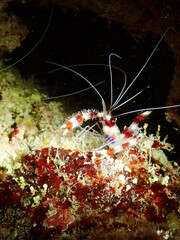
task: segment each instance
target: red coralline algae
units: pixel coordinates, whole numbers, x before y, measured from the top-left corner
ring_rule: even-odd
[[[50,147],[35,151],[31,154],[26,156],[22,160],[21,167],[16,170],[13,177],[7,176],[6,180],[1,179],[0,192],[0,215],[1,219],[7,219],[12,209],[15,215],[20,212],[22,216],[22,225],[26,218],[27,227],[20,233],[25,237],[22,239],[35,239],[34,235],[40,235],[39,239],[55,239],[65,233],[70,234],[74,234],[75,239],[85,239],[89,236],[93,237],[97,232],[106,230],[111,231],[129,232],[140,229],[145,222],[156,225],[156,231],[162,226],[166,226],[163,231],[170,231],[166,225],[167,217],[171,214],[178,215],[179,179],[175,173],[159,167],[156,163],[148,165],[145,154],[140,154],[136,148],[132,149],[128,156],[123,157],[119,154],[110,157],[106,159],[99,155],[92,152],[86,153]],[[0,230],[2,236],[6,232],[8,228],[21,234],[11,225],[10,227],[6,220]],[[28,236],[26,230],[31,238],[24,238]],[[169,183],[164,183],[167,178]],[[162,233],[156,236],[162,237]]]

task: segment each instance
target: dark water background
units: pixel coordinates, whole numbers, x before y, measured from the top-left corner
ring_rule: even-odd
[[[145,34],[143,39],[134,39],[125,29],[121,24],[109,23],[107,20],[99,18],[92,13],[84,11],[76,14],[72,11],[63,12],[59,7],[54,6],[52,19],[46,35],[36,49],[27,57],[16,65],[20,70],[23,77],[33,76],[38,79],[40,84],[45,88],[49,97],[71,93],[85,88],[90,86],[86,82],[74,74],[65,70],[57,71],[51,74],[47,73],[57,67],[45,61],[52,61],[66,66],[77,64],[94,64],[99,63],[108,64],[108,58],[110,53],[115,53],[121,56],[122,60],[113,58],[112,64],[123,69],[126,73],[128,78],[128,84],[130,84],[149,56],[161,36],[155,38],[149,33]],[[168,46],[163,40],[143,72],[125,96],[122,101],[126,100],[147,86],[149,86],[136,98],[114,112],[115,115],[124,112],[137,109],[152,107],[165,106],[169,92],[171,79],[173,75],[175,60]],[[21,47],[17,49],[11,54],[7,54],[7,58],[12,59],[8,63],[12,63],[24,56],[38,42],[47,26],[52,6],[46,9],[40,8],[32,4],[25,4],[21,5],[12,5],[13,9],[33,31],[28,36]],[[155,133],[159,123],[161,126],[161,133],[162,139],[167,133],[169,136],[168,142],[176,144],[176,154],[170,154],[170,160],[178,159],[180,151],[179,145],[180,139],[179,134],[172,128],[176,127],[175,123],[169,123],[166,121],[164,111],[157,110],[152,113],[147,121],[149,124],[148,133]],[[97,87],[109,107],[110,102],[110,90],[109,71],[108,67],[90,66],[85,67],[77,67],[73,69],[85,76],[91,83],[95,84],[103,80],[105,82]],[[83,93],[59,100],[64,102],[70,109],[72,113],[84,109],[95,109],[102,110],[101,101],[97,93],[92,89]],[[113,70],[113,81],[114,98],[115,100],[123,86],[124,78],[120,71]],[[124,125],[129,125],[137,114],[136,113],[118,118],[118,125],[122,130]]]

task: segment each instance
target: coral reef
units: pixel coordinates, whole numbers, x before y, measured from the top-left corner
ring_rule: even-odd
[[[0,72],[0,162],[0,239],[89,239],[93,240],[98,239],[179,239],[180,235],[179,206],[180,194],[179,190],[180,180],[178,163],[169,161],[166,155],[167,151],[172,151],[173,147],[160,137],[159,128],[156,135],[146,133],[147,125],[142,126],[139,134],[143,137],[141,142],[132,147],[110,156],[104,155],[94,149],[102,145],[103,138],[90,132],[77,136],[83,130],[79,129],[69,132],[65,137],[59,127],[67,113],[64,113],[64,108],[60,102],[46,102],[41,100],[47,96],[40,90],[36,81],[31,79],[23,79],[17,70],[12,69]],[[179,57],[178,41],[179,37],[173,29],[175,22],[179,17],[176,11],[172,13],[175,3],[170,8],[166,1],[160,5],[154,1],[137,1],[131,2],[123,1],[75,1],[54,1],[65,9],[73,8],[76,13],[82,10],[89,10],[110,21],[121,22],[133,37],[141,38],[144,32],[151,32],[155,35],[161,35],[167,26],[171,26],[170,34],[165,37],[165,41],[171,46],[178,61]],[[1,51],[12,51],[19,46],[28,33],[27,27],[22,24],[17,16],[13,15],[9,16],[5,10],[9,4],[16,1],[8,0],[0,4],[0,47]],[[169,99],[170,104],[179,103],[179,91],[177,87],[179,67],[176,67],[172,89]],[[178,112],[171,111],[171,117],[178,121]]]
[[[0,174],[1,178],[0,183],[0,239],[36,239],[36,235],[40,239],[99,239],[111,239],[135,239],[139,237],[159,239],[175,239],[179,237],[179,221],[178,217],[179,205],[179,168],[177,164],[170,163],[162,149],[171,151],[173,147],[164,140],[160,139],[159,128],[155,136],[146,134],[147,124],[141,130],[139,134],[143,137],[141,142],[130,148],[110,156],[105,155],[93,149],[101,145],[104,139],[89,132],[76,136],[80,130],[69,132],[65,137],[59,127],[63,118],[63,109],[61,104],[56,102],[45,103],[41,99],[46,97],[38,88],[37,84],[30,79],[22,80],[17,70],[7,70],[0,73],[1,93],[1,115]]]
[[[24,40],[29,32],[29,31],[27,27],[17,15],[7,10],[9,3],[13,1],[9,0],[11,1],[6,0],[8,1],[2,1],[0,4],[0,50],[1,54],[5,51],[11,52],[18,47],[21,46],[22,41]]]
[[[25,38],[28,33],[28,30],[26,26],[21,23],[19,18],[18,17],[14,15],[10,16],[5,12],[1,12],[0,15],[0,49],[6,51],[12,52],[17,47],[21,46],[21,43]]]
[[[114,239],[135,239],[139,235],[143,240],[153,236],[156,239],[176,239],[179,235],[178,229],[179,223],[178,217],[179,181],[178,173],[179,169],[177,165],[172,166],[167,160],[162,150],[157,150],[160,142],[154,141],[152,151],[154,148],[153,159],[154,163],[149,162],[149,154],[144,150],[135,147],[125,156],[123,152],[107,159],[94,152],[87,153],[56,148],[51,147],[40,150],[35,150],[22,159],[19,168],[15,169],[12,176],[6,175],[1,180],[0,203],[1,209],[0,213],[3,223],[0,230],[2,239],[10,238],[15,239],[20,236],[24,239],[34,239],[37,234],[39,239],[97,239],[99,235],[103,239],[110,239],[113,235]],[[149,230],[147,226],[152,226]],[[10,217],[11,221],[7,221]]]
[[[37,81],[36,83],[31,79],[22,79],[18,71],[12,70],[7,70],[0,73],[0,92],[1,96],[0,107],[1,111],[0,118],[1,122],[0,131],[0,149],[1,153],[0,164],[2,167],[5,163],[7,165],[17,161],[35,147],[34,148],[47,146],[49,143],[45,136],[43,132],[54,131],[53,130],[58,127],[63,118],[62,109],[63,109],[60,103],[46,103],[41,101],[41,98],[46,95],[38,91]],[[52,140],[49,136],[49,141]]]

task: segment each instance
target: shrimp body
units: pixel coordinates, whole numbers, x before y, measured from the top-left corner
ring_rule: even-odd
[[[87,120],[99,118],[99,119],[103,118],[103,113],[101,113],[97,111],[89,111],[85,110],[81,112],[74,116],[69,119],[67,123],[66,123],[61,126],[62,129],[66,129],[64,131],[64,135],[69,131],[72,129],[77,128],[75,127],[82,126],[80,125],[84,122],[82,121],[87,121]]]
[[[124,96],[132,86],[147,64],[157,48],[166,33],[166,31],[151,53],[147,60],[142,67],[138,73],[129,85],[130,86],[126,86],[127,82],[127,76],[123,70],[119,69],[124,75],[124,85],[116,100],[113,102],[113,84],[111,58],[114,57],[121,59],[117,54],[111,53],[109,56],[110,85],[111,93],[111,101],[109,110],[107,110],[105,102],[101,94],[90,81],[83,76],[77,72],[75,72],[72,68],[57,64],[61,68],[66,69],[78,75],[88,83],[96,92],[101,98],[103,111],[91,110],[84,110],[70,118],[67,122],[60,127],[64,130],[64,134],[77,127],[82,125],[81,124],[85,121],[93,119],[97,119],[101,123],[102,127],[102,132],[103,138],[107,141],[100,148],[96,149],[97,152],[102,153],[106,156],[112,155],[124,151],[128,150],[138,144],[143,144],[143,141],[146,137],[146,135],[142,133],[139,124],[147,118],[152,111],[150,110],[165,109],[171,107],[179,107],[180,104],[172,106],[142,109],[129,111],[129,113],[138,112],[142,112],[136,116],[132,123],[129,127],[125,127],[121,133],[116,123],[116,118],[112,114],[113,111],[125,104],[134,98],[141,93],[143,89],[127,100],[121,103],[120,102]],[[123,115],[122,113],[117,116]]]
[[[106,140],[108,144],[105,144],[110,148],[106,151],[107,155],[111,155],[119,152],[136,144],[138,138],[137,137],[139,133],[140,128],[139,127],[139,123],[145,119],[151,112],[152,111],[147,111],[137,116],[129,127],[125,128],[123,132],[121,133],[116,123],[116,119],[109,114],[107,115],[103,112],[94,111],[90,112],[86,111],[83,111],[80,115],[80,113],[72,117],[67,123],[62,125],[61,128],[65,128],[64,133],[65,134],[72,129],[77,127],[79,126],[85,121],[92,119],[98,118],[100,122],[102,125],[103,136]]]

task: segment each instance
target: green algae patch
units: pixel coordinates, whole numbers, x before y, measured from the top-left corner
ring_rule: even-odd
[[[0,141],[0,150],[1,154],[0,159],[0,166],[6,168],[6,173],[13,175],[14,170],[19,167],[18,163],[21,162],[22,157],[36,149],[40,149],[53,146],[54,147],[63,147],[69,149],[76,150],[89,151],[101,145],[103,141],[102,136],[96,136],[89,132],[81,134],[82,129],[77,129],[64,136],[63,132],[60,128],[65,115],[67,115],[64,111],[63,105],[59,102],[51,101],[46,102],[41,100],[48,97],[42,92],[41,88],[34,79],[29,78],[23,79],[17,70],[13,68],[13,69],[4,71],[0,73]],[[80,137],[76,137],[79,133]]]
[[[41,92],[40,87],[36,85],[35,81],[32,79],[22,79],[19,73],[15,70],[7,71],[0,72],[0,94],[1,98],[0,103],[0,150],[1,154],[0,161],[0,166],[5,166],[10,174],[12,173],[12,169],[11,162],[15,167],[15,162],[17,162],[25,155],[34,148],[47,146],[49,143],[48,137],[43,137],[43,133],[50,131],[54,131],[58,128],[62,121],[63,117],[63,109],[61,103],[54,102],[46,103],[40,100],[47,96]]]

